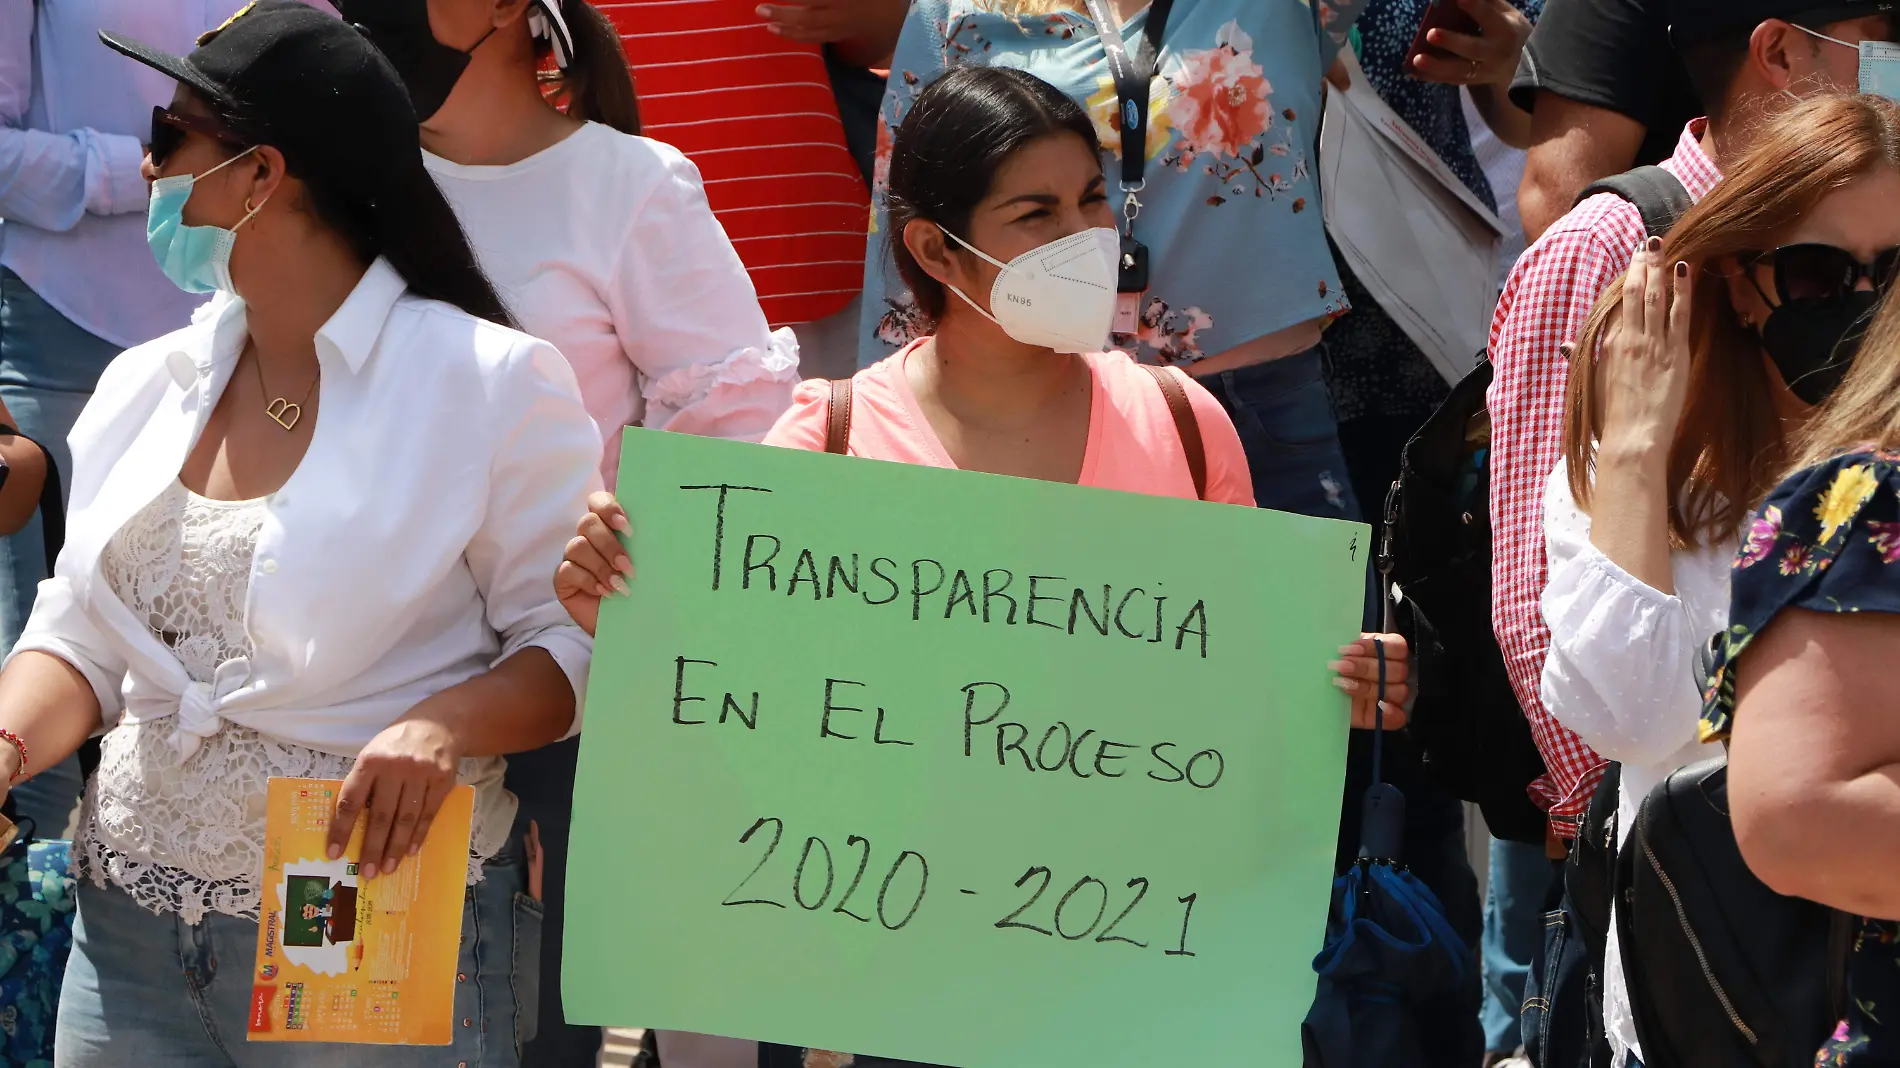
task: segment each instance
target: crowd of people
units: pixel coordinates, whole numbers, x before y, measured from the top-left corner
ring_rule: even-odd
[[[861,299],[822,323],[770,323],[729,212],[690,154],[641,134],[640,101],[615,21],[657,17],[658,0],[0,0],[0,645],[0,762],[8,814],[72,845],[71,955],[47,996],[0,1007],[44,1046],[7,1064],[594,1065],[602,1033],[566,1020],[560,986],[566,857],[585,686],[600,604],[639,581],[623,538],[643,517],[611,493],[627,426],[1390,525],[1421,429],[1455,416],[1489,549],[1490,596],[1477,634],[1427,629],[1370,567],[1362,623],[1328,664],[1349,744],[1336,870],[1366,863],[1361,799],[1376,776],[1404,792],[1403,859],[1445,921],[1473,981],[1426,997],[1393,977],[1364,1000],[1423,1005],[1406,1065],[1583,1068],[1900,1063],[1887,1009],[1900,997],[1900,904],[1884,843],[1900,833],[1900,732],[1880,712],[1880,664],[1900,640],[1900,359],[1900,104],[1865,90],[1898,83],[1900,16],[1891,0],[786,0],[734,8],[748,28],[819,50],[834,85],[838,147],[859,155],[870,203]],[[246,1045],[251,955],[257,940],[269,778],[340,778],[332,846],[364,825],[363,875],[398,871],[418,850],[451,787],[475,787],[452,1049]],[[1433,359],[1386,287],[1353,271],[1327,221],[1370,205],[1326,202],[1320,120],[1363,82],[1502,230],[1489,341],[1463,384]],[[1422,711],[1475,703],[1492,682],[1540,769],[1513,800],[1530,820],[1471,827],[1471,785],[1446,776]],[[909,1062],[661,1031],[643,1054],[668,1068],[895,1067]],[[1719,799],[1716,819],[1672,816],[1687,795]],[[1455,645],[1486,677],[1430,669]],[[1371,1068],[1335,1060],[1309,1035],[1309,1068]]]

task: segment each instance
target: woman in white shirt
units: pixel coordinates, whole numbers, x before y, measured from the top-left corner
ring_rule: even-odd
[[[790,331],[770,331],[742,263],[710,209],[695,166],[671,146],[640,137],[631,76],[615,30],[587,0],[342,0],[344,19],[364,26],[402,76],[421,119],[425,163],[460,217],[479,259],[525,330],[556,345],[572,364],[605,446],[601,470],[610,487],[617,476],[622,428],[631,425],[757,442],[789,405],[797,377],[797,345]],[[541,1024],[532,1059],[551,1068],[594,1063],[601,1038],[598,1029],[568,1027],[562,1018],[559,982],[567,828],[570,819],[575,747],[567,745],[510,760],[508,783],[539,827],[548,862],[548,917]],[[558,72],[552,103],[538,73],[550,62]]]
[[[1900,195],[1900,171],[1883,151],[1900,111],[1875,97],[1830,97],[1796,107],[1763,132],[1710,195],[1683,217],[1663,243],[1652,239],[1596,308],[1577,341],[1569,389],[1564,462],[1551,474],[1544,501],[1550,576],[1541,602],[1552,636],[1541,692],[1551,712],[1602,756],[1623,763],[1616,830],[1623,842],[1645,795],[1674,769],[1711,754],[1696,743],[1702,700],[1695,681],[1696,654],[1727,625],[1729,566],[1743,537],[1743,519],[1786,466],[1788,436],[1840,379],[1883,287],[1893,278],[1900,219],[1889,207]],[[1606,951],[1605,1020],[1618,1067],[1640,1058],[1614,923]]]
[[[148,240],[163,272],[186,291],[228,293],[188,328],[129,350],[111,365],[73,431],[74,479],[67,545],[0,680],[0,774],[17,783],[103,729],[103,763],[89,788],[76,852],[83,883],[56,1039],[58,1064],[514,1065],[535,992],[536,962],[514,960],[540,933],[511,831],[515,802],[501,786],[502,754],[537,748],[573,732],[592,643],[555,601],[547,577],[597,477],[599,438],[565,362],[551,346],[515,331],[424,168],[404,90],[356,29],[293,0],[259,0],[181,60],[109,34],[106,43],[182,82],[172,105],[152,119]],[[343,778],[329,835],[333,858],[364,817],[360,878],[387,877],[416,852],[447,792],[459,781],[476,787],[452,1049],[248,1045],[267,783],[272,776]]]

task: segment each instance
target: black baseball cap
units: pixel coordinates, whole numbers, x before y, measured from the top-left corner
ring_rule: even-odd
[[[1677,50],[1733,33],[1748,32],[1765,20],[1776,19],[1816,29],[1830,23],[1880,15],[1892,15],[1900,6],[1900,0],[1668,0],[1669,33]]]
[[[395,183],[425,177],[416,116],[403,83],[385,58],[357,29],[298,0],[254,0],[220,27],[204,35],[190,55],[178,57],[107,30],[99,34],[105,45],[164,73],[203,95],[234,131],[251,143],[269,145],[282,152],[293,175],[320,182],[359,203],[373,204]]]

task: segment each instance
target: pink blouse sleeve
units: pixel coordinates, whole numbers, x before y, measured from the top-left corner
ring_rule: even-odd
[[[782,413],[763,440],[766,445],[810,451],[824,451],[829,410],[830,386],[824,379],[802,381],[794,390],[790,407]]]
[[[1207,464],[1206,500],[1249,507],[1256,505],[1250,472],[1241,441],[1227,413],[1207,390],[1190,376],[1183,374],[1189,398],[1201,428]]]

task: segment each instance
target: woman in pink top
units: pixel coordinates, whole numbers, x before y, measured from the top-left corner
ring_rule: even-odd
[[[1029,74],[1003,67],[968,67],[949,72],[921,93],[894,139],[889,172],[889,243],[896,265],[935,331],[851,379],[848,422],[832,419],[833,385],[806,381],[766,438],[768,444],[818,451],[833,447],[857,456],[1253,507],[1250,475],[1237,433],[1221,406],[1199,384],[1176,370],[1150,371],[1119,352],[1101,352],[1115,309],[1119,245],[1093,125],[1077,103]],[[557,593],[577,622],[592,633],[601,597],[626,587],[633,565],[617,538],[631,523],[611,495],[596,495],[556,577]],[[1340,688],[1352,696],[1352,725],[1372,727],[1378,665],[1371,641],[1347,644],[1330,667]],[[1387,727],[1404,724],[1406,646],[1398,635],[1383,635],[1388,657]],[[1204,458],[1201,493],[1189,457],[1197,440]],[[1174,407],[1189,408],[1196,429],[1180,433]],[[858,1068],[894,1063],[861,1056]]]
[[[889,170],[888,242],[897,267],[935,332],[854,376],[847,451],[852,455],[1249,506],[1255,504],[1244,451],[1233,425],[1215,399],[1187,375],[1164,371],[1191,405],[1205,456],[1205,493],[1199,493],[1161,381],[1120,352],[1101,352],[1114,310],[1119,242],[1092,123],[1076,104],[1040,80],[1011,68],[958,70],[920,95],[894,141]],[[765,442],[795,448],[825,450],[832,391],[826,382],[803,383]]]

